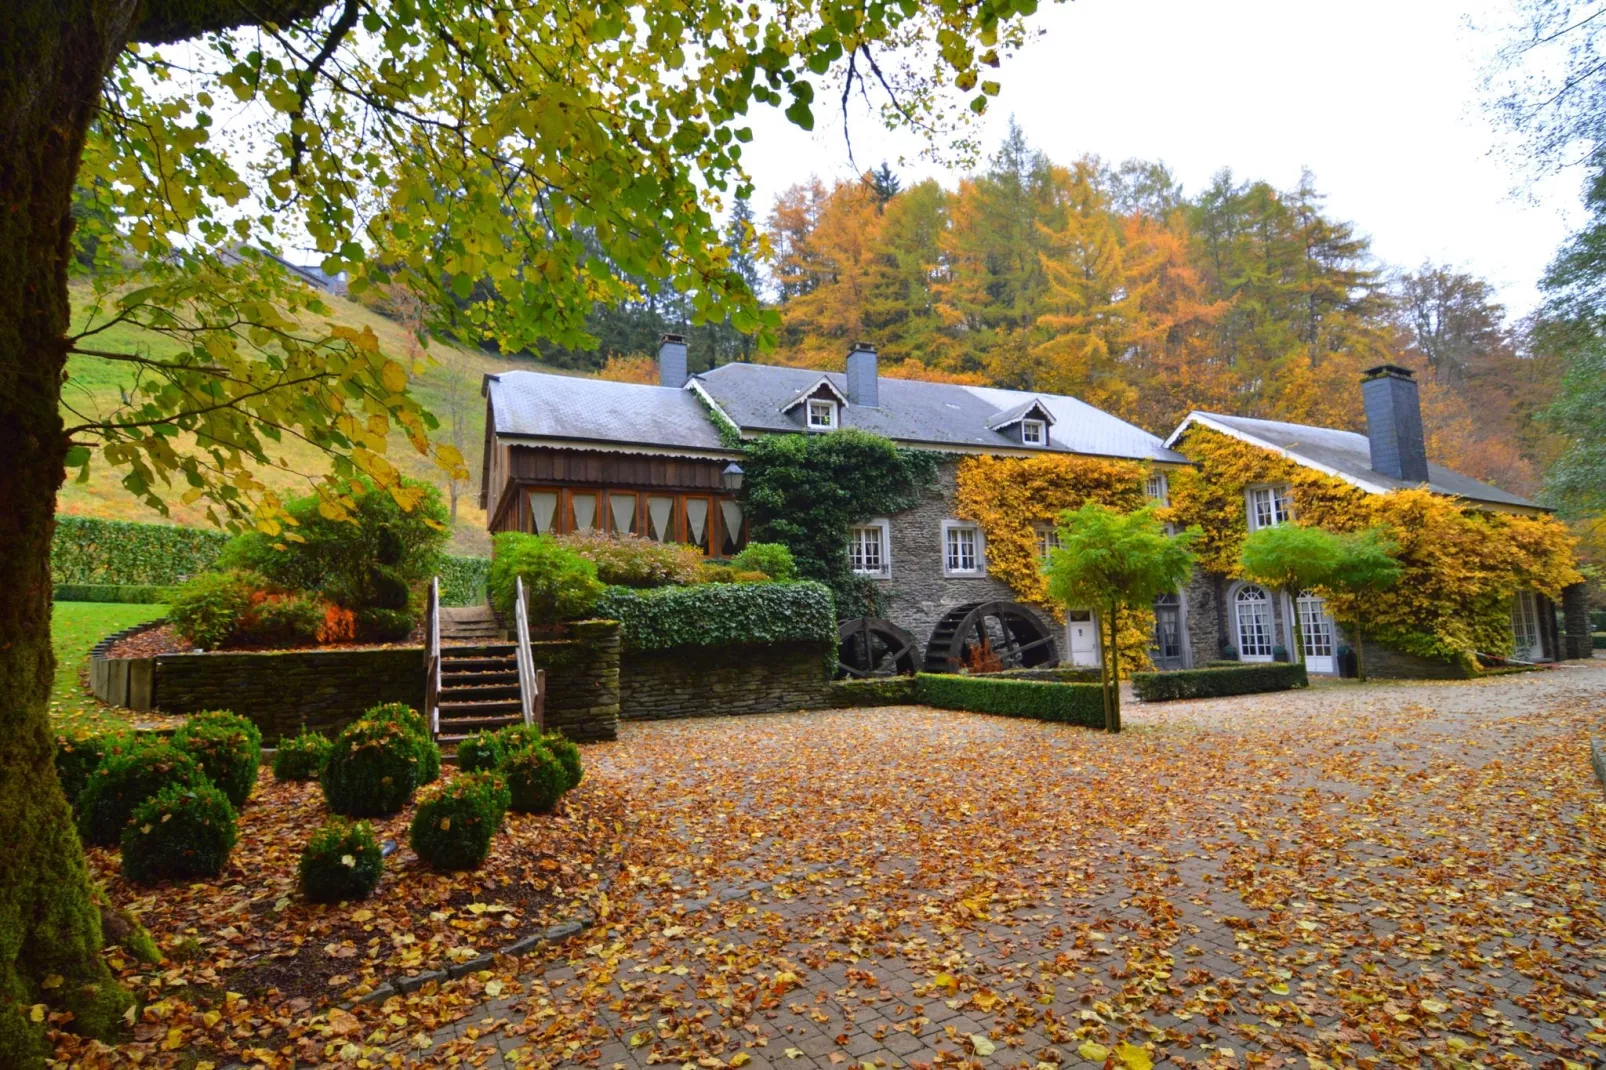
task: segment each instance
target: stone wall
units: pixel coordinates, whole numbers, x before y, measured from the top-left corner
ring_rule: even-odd
[[[545,671],[546,697],[542,714],[548,730],[560,730],[572,740],[587,742],[616,739],[621,710],[621,650],[620,625],[614,621],[580,621],[569,626],[570,638],[530,643],[535,668]]]
[[[795,643],[758,646],[715,648],[688,648],[665,651],[624,653],[619,678],[619,716],[628,721],[764,713],[830,706],[830,682],[824,659],[835,651],[829,644]]]
[[[1562,590],[1562,608],[1564,620],[1561,655],[1563,659],[1587,659],[1592,657],[1592,641],[1587,584],[1577,583]]]
[[[912,633],[921,659],[936,624],[946,611],[962,604],[995,601],[1017,602],[1017,595],[1006,583],[985,573],[972,577],[945,576],[942,521],[957,518],[953,505],[957,490],[957,460],[940,462],[936,481],[918,506],[890,518],[891,578],[875,581],[887,602],[883,616]],[[1065,657],[1064,626],[1031,607],[1055,640],[1055,657]]]
[[[1187,668],[1204,668],[1209,661],[1221,658],[1224,639],[1230,624],[1222,618],[1222,576],[1196,568],[1182,591],[1184,646],[1189,658]]]
[[[1363,648],[1367,677],[1375,679],[1419,679],[1438,680],[1465,679],[1470,676],[1463,668],[1448,661],[1423,657],[1393,650],[1368,639],[1363,642]]]

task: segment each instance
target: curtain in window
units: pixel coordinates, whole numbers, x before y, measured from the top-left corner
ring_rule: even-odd
[[[686,517],[689,542],[706,550],[708,542],[707,524],[709,513],[709,499],[688,497],[685,501]]]
[[[739,551],[742,528],[743,513],[740,504],[730,499],[722,499],[720,503],[721,514],[724,530],[724,541],[723,552],[728,555]]]
[[[613,530],[616,534],[633,534],[637,502],[636,494],[609,494],[609,504],[612,516]]]
[[[651,537],[662,542],[672,541],[674,535],[672,524],[674,505],[674,498],[665,496],[649,496],[647,500],[647,508]]]
[[[595,527],[597,508],[597,495],[593,493],[572,493],[571,499],[575,531],[588,531]]]
[[[555,518],[559,497],[557,491],[533,491],[527,496],[535,534],[548,534],[553,532]]]

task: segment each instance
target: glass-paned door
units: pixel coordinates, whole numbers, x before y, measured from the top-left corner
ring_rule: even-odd
[[[1155,628],[1151,658],[1157,670],[1182,669],[1184,665],[1181,625],[1181,605],[1179,595],[1167,594],[1157,598],[1154,605]]]
[[[1273,660],[1274,642],[1274,615],[1270,596],[1265,589],[1256,585],[1246,585],[1239,589],[1234,599],[1239,653],[1239,659],[1246,662],[1268,662]]]
[[[731,556],[739,552],[743,547],[743,513],[739,503],[731,499],[721,499],[720,504],[720,516],[722,523],[722,556]]]
[[[1335,675],[1337,669],[1334,621],[1326,611],[1324,599],[1307,592],[1298,598],[1298,608],[1304,657],[1307,671]]]
[[[710,551],[711,533],[711,500],[707,498],[687,496],[684,500],[686,531],[686,542],[699,548],[706,554]]]
[[[557,510],[560,496],[557,490],[530,490],[527,499],[533,532],[537,534],[556,534]]]
[[[1514,596],[1511,613],[1515,658],[1526,661],[1537,661],[1543,657],[1542,637],[1539,628],[1539,621],[1534,594],[1530,591],[1521,591]]]
[[[646,499],[646,508],[649,534],[651,538],[661,542],[676,541],[675,522],[675,498],[667,495],[648,495]]]
[[[600,495],[595,492],[569,492],[572,526],[571,531],[584,532],[599,528],[598,508]]]
[[[638,495],[634,493],[609,493],[608,501],[612,533],[621,535],[637,533],[636,524],[636,517],[638,505]]]

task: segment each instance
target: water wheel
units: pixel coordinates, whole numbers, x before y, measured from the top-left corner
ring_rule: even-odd
[[[1058,664],[1058,653],[1054,635],[1036,614],[1018,603],[997,601],[957,606],[940,619],[927,644],[923,672],[951,673],[985,660],[995,662],[994,668],[1034,668]]]
[[[838,677],[860,678],[914,674],[917,670],[917,643],[911,634],[884,618],[862,617],[841,622],[839,628]]]

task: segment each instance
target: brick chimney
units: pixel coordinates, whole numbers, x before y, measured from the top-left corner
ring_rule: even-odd
[[[688,350],[685,337],[675,334],[664,334],[661,339],[658,357],[659,383],[663,386],[678,388],[684,386],[688,379]]]
[[[878,360],[876,346],[867,342],[855,341],[848,355],[846,367],[847,389],[846,393],[850,404],[879,408],[878,391]]]
[[[1395,365],[1383,364],[1366,370],[1362,388],[1370,451],[1370,466],[1376,472],[1404,482],[1425,483],[1429,479],[1418,387],[1411,370]]]

